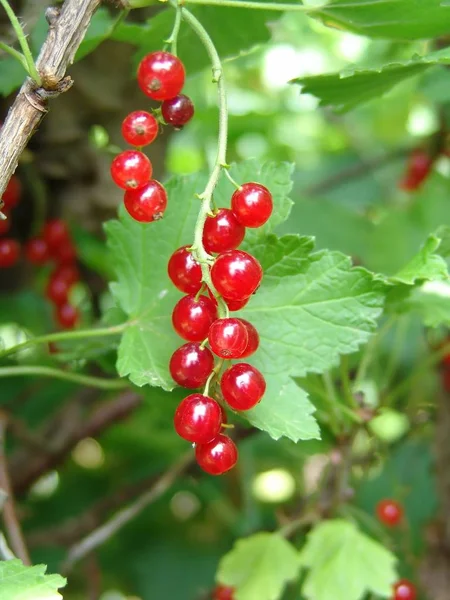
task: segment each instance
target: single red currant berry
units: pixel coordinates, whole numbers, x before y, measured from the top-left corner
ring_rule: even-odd
[[[63,305],[67,303],[70,289],[70,285],[67,280],[59,277],[50,277],[46,289],[45,294],[48,300],[49,300],[54,304],[59,306]]]
[[[426,179],[430,173],[433,165],[433,159],[425,150],[418,148],[412,152],[409,158],[406,174],[401,182],[400,181],[399,187],[405,191],[414,191],[418,189]]]
[[[246,227],[253,228],[259,227],[266,223],[272,213],[273,207],[272,195],[266,187],[260,184],[251,182],[244,184],[234,192],[231,201],[231,207],[233,212],[240,223]]]
[[[126,190],[139,188],[150,180],[152,173],[152,165],[148,157],[138,150],[126,150],[117,155],[113,160],[111,164],[111,175],[114,182],[120,187]]]
[[[172,315],[172,323],[175,330],[179,336],[188,341],[201,341],[206,338],[211,325],[217,318],[217,311],[216,307],[211,299],[201,294],[198,298],[193,294],[181,298],[175,306]]]
[[[126,191],[124,197],[124,204],[126,209],[132,218],[139,222],[151,222],[156,221],[162,218],[167,206],[167,196],[165,188],[157,180],[151,180],[138,189]]]
[[[212,354],[208,348],[201,347],[200,343],[187,343],[176,350],[170,360],[169,369],[172,377],[177,384],[183,387],[194,389],[205,385],[207,380],[213,369],[214,365],[214,359]]]
[[[213,592],[213,600],[234,600],[234,588],[226,586],[220,584],[218,585],[217,585]]]
[[[203,231],[203,243],[205,250],[209,253],[220,253],[237,248],[243,240],[245,235],[245,227],[241,225],[231,210],[221,207],[213,217],[209,216],[206,220]]]
[[[75,247],[72,241],[69,239],[62,243],[59,247],[58,251],[52,249],[52,256],[58,264],[71,264],[75,261],[77,256],[77,252]]]
[[[5,238],[0,240],[0,267],[7,268],[11,267],[16,264],[20,256],[20,247],[19,243],[15,240],[10,238]]]
[[[260,285],[262,278],[262,268],[257,259],[245,252],[238,250],[232,250],[223,253],[218,256],[211,270],[211,274],[212,282],[217,291],[226,299],[239,301],[249,297]]]
[[[41,265],[45,263],[49,258],[49,251],[48,246],[46,242],[43,238],[36,237],[30,239],[25,246],[25,255],[28,261],[34,264]]]
[[[416,600],[417,594],[415,586],[409,581],[404,579],[397,582],[394,586],[394,593],[393,600]]]
[[[254,326],[248,321],[243,319],[240,319],[241,322],[246,328],[248,336],[248,342],[246,347],[244,351],[239,358],[246,358],[250,356],[255,353],[259,346],[259,342],[260,340],[258,332]]]
[[[201,266],[194,258],[192,254],[189,250],[189,246],[183,246],[175,251],[169,259],[168,268],[168,273],[171,280],[177,289],[188,294],[195,294],[200,290],[202,283],[202,277]]]
[[[204,471],[212,475],[219,475],[224,473],[234,467],[238,458],[238,452],[235,444],[230,438],[220,433],[216,438],[205,444],[196,445],[195,454],[197,462]]]
[[[61,264],[52,272],[51,277],[53,279],[60,279],[65,280],[69,287],[78,282],[80,278],[79,269],[73,264]]]
[[[384,499],[379,502],[376,507],[376,513],[379,520],[385,525],[389,527],[394,527],[399,524],[403,517],[404,512],[402,507],[397,501],[390,499]]]
[[[63,220],[59,219],[49,220],[44,226],[43,231],[43,237],[48,246],[51,253],[55,253],[57,255],[60,246],[70,240],[70,235],[67,226]]]
[[[222,423],[222,415],[220,405],[213,399],[207,396],[200,394],[191,394],[182,401],[175,412],[174,423],[175,429],[178,435],[184,439],[191,442],[201,444],[207,443],[213,439],[219,434]]]
[[[11,224],[11,217],[6,213],[4,209],[1,209],[3,213],[9,217],[6,219],[0,219],[0,235],[2,235],[6,234],[10,230]]]
[[[151,114],[145,111],[138,110],[130,113],[124,120],[122,124],[122,136],[127,143],[131,145],[141,147],[149,144],[153,142],[157,136],[158,132],[158,123],[155,117]]]
[[[231,312],[237,311],[243,308],[249,302],[250,298],[246,298],[242,300],[230,300],[226,298],[223,298],[228,308]],[[217,306],[217,301],[210,289],[208,287],[208,293],[210,297],[216,306]]]
[[[246,349],[248,342],[248,335],[246,327],[238,318],[224,318],[215,320],[210,327],[208,335],[208,340],[211,350],[218,356],[222,358],[232,359],[239,358]]]
[[[143,92],[152,99],[162,101],[168,99],[173,98],[179,94],[183,87],[185,79],[185,70],[182,62],[175,56],[167,52],[159,51],[146,55],[139,64],[137,75],[138,83]]]
[[[77,323],[79,319],[79,313],[76,307],[68,303],[57,306],[55,314],[56,319],[60,326],[64,329],[72,329]]]
[[[241,411],[251,409],[260,401],[264,394],[266,387],[265,379],[261,373],[254,367],[246,363],[237,363],[225,371],[222,376],[220,385],[223,396],[225,400],[233,409]]]
[[[176,129],[180,129],[190,121],[194,114],[194,106],[190,98],[184,94],[180,94],[175,97],[164,101],[161,106],[161,112],[165,122],[171,125]]]
[[[15,207],[18,203],[20,199],[21,191],[21,185],[20,181],[16,175],[12,175],[10,180],[3,194],[2,199],[4,203],[4,208],[10,210]]]

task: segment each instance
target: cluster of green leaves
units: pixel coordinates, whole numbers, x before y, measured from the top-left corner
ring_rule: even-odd
[[[15,559],[0,561],[0,587],[1,595],[3,600],[55,600],[62,599],[62,595],[57,590],[65,586],[66,580],[59,575],[45,575],[46,567],[43,565],[37,565],[30,567],[23,565],[20,560]]]

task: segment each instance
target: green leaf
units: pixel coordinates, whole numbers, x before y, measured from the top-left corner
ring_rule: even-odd
[[[20,86],[26,78],[26,73],[22,65],[15,59],[9,56],[1,59],[0,80],[0,95],[7,96]]]
[[[45,575],[46,569],[46,565],[38,565],[30,567],[23,565],[20,560],[0,561],[0,597],[4,600],[56,600],[62,597],[57,590],[66,585],[66,580],[58,574]]]
[[[219,565],[217,576],[218,581],[223,584],[234,587],[236,600],[277,600],[281,595],[287,582],[293,580],[298,577],[300,565],[297,551],[288,541],[278,534],[262,532],[245,539],[238,540],[231,552],[224,556]]]
[[[309,569],[302,588],[302,593],[306,600],[362,600],[368,592],[388,599],[392,593],[392,585],[397,579],[395,568],[396,558],[388,549],[359,531],[353,523],[343,520],[331,520],[317,524],[308,536],[307,541],[300,555],[301,564]]]
[[[112,18],[109,12],[105,9],[100,8],[94,15],[91,20],[89,27],[81,44],[77,51],[75,59],[77,61],[81,59],[96,49],[102,42],[110,37],[113,32],[115,23],[116,20]]]
[[[448,273],[446,261],[436,252],[439,248],[441,244],[441,239],[434,234],[429,236],[425,243],[420,250],[406,266],[399,272],[390,278],[391,282],[409,285],[413,285],[420,281],[429,280],[444,280],[448,279]]]

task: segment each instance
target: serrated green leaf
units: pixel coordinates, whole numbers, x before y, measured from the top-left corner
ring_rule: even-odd
[[[302,587],[302,593],[306,600],[362,600],[368,592],[386,598],[392,596],[392,585],[397,579],[395,568],[396,558],[388,549],[359,531],[353,523],[343,520],[332,520],[319,523],[308,535],[306,544],[300,554],[300,559],[303,566],[309,569]]]
[[[419,281],[430,280],[444,280],[448,279],[448,273],[446,261],[437,253],[441,243],[441,239],[434,234],[429,236],[425,243],[420,250],[406,266],[399,272],[390,278],[390,282],[409,285],[413,285]]]
[[[57,600],[63,597],[57,590],[66,585],[66,580],[58,574],[46,575],[46,565],[38,565],[30,567],[23,565],[20,560],[0,561],[0,598],[3,600]]]
[[[234,587],[236,600],[276,600],[281,596],[286,584],[298,576],[300,565],[297,551],[288,541],[278,534],[262,532],[245,539],[238,540],[231,552],[224,556],[219,565],[217,576],[218,581],[223,584]]]
[[[442,281],[428,281],[421,286],[410,291],[406,298],[395,306],[396,311],[402,313],[409,312],[413,312],[419,315],[425,326],[430,327],[437,327],[443,325],[450,326],[450,284]]]

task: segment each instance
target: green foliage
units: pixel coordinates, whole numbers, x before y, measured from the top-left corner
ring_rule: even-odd
[[[28,567],[22,564],[20,560],[15,559],[7,561],[0,561],[0,593],[2,600],[56,600],[63,597],[56,591],[66,585],[66,580],[58,574],[46,575],[46,567],[43,565],[37,565],[32,567]]]
[[[409,285],[413,285],[417,282],[425,280],[443,280],[448,279],[447,265],[444,259],[436,252],[439,248],[441,243],[441,239],[435,235],[430,235],[426,242],[416,256],[399,272],[389,279],[394,282]]]

